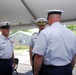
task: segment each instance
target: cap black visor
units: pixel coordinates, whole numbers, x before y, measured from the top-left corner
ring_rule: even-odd
[[[3,29],[10,29],[10,26],[8,25],[4,26],[1,26],[0,28]]]

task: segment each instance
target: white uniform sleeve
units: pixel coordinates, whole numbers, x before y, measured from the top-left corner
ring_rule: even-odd
[[[33,47],[34,46],[32,36],[29,43],[30,44],[28,45]]]
[[[46,36],[41,32],[38,37],[35,45],[32,51],[33,52],[37,54],[44,55],[45,53],[45,51],[47,47]]]

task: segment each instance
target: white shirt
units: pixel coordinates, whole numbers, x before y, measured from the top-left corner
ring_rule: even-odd
[[[10,38],[6,38],[2,35],[0,35],[0,58],[3,59],[8,59],[12,57],[12,53],[14,49],[14,45],[12,40]]]
[[[76,52],[76,38],[74,34],[71,32],[73,31],[71,31],[67,28],[66,28],[59,23],[60,22],[54,22],[56,23],[52,23],[54,24],[46,28],[42,31],[40,33],[38,37],[35,45],[33,49],[33,52],[39,54],[39,55],[43,55],[44,57],[44,64],[47,65],[48,65],[63,66],[68,64],[71,63],[72,59],[74,56]]]
[[[30,38],[29,46],[34,47],[35,44],[38,36],[39,34],[39,32],[36,32],[36,33],[32,35],[31,40]]]

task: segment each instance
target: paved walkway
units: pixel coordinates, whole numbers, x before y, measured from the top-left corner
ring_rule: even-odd
[[[32,75],[32,70],[31,72],[32,68],[30,64],[29,56],[29,52],[27,51],[22,52],[24,51],[21,52],[16,52],[15,55],[16,58],[19,58],[19,63],[17,71],[19,75]],[[76,75],[76,65],[73,71],[73,75]],[[13,74],[14,75],[16,75],[15,71]]]
[[[32,68],[30,64],[29,56],[29,52],[27,51],[23,51],[25,52],[21,51],[19,52],[15,52],[15,58],[18,58],[19,59],[19,63],[18,66],[17,71],[19,75],[32,75],[32,70],[31,72]],[[13,75],[16,75],[14,72]]]

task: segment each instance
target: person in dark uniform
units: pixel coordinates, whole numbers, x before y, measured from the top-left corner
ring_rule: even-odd
[[[12,66],[15,61],[14,58],[14,50],[13,52],[14,48],[14,44],[11,38],[9,38],[10,26],[10,22],[4,22],[0,23],[0,28],[1,32],[0,39],[0,75],[12,75]]]
[[[35,19],[37,20],[35,21],[37,26],[39,30],[39,32],[34,33],[31,38],[29,45],[29,48],[30,60],[32,67],[33,72],[34,70],[34,59],[35,55],[36,54],[32,53],[32,50],[36,42],[38,36],[41,31],[46,27],[47,19],[43,18],[37,18],[39,19]],[[39,74],[40,75],[41,75],[41,70]]]
[[[42,75],[72,75],[72,71],[75,64],[75,60],[76,48],[76,37],[73,33],[72,31],[65,27],[60,23],[61,19],[61,13],[64,11],[60,10],[55,10],[56,9],[52,10],[48,10],[48,18],[47,16],[49,27],[46,28],[42,31],[40,33],[36,41],[36,43],[32,51],[33,51],[34,54],[35,52],[34,67],[34,75],[38,75],[39,72],[42,64],[43,59],[44,61],[44,74]]]

